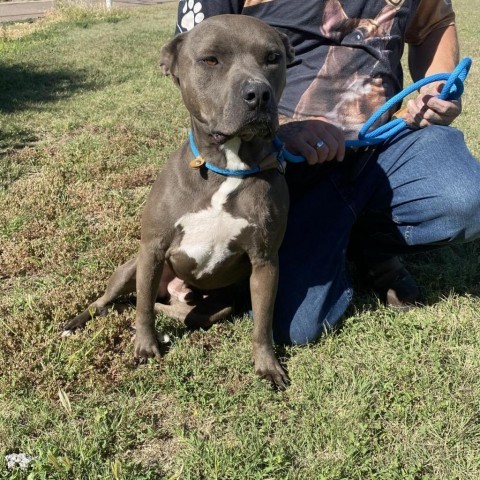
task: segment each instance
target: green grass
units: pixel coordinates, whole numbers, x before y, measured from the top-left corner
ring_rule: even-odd
[[[134,368],[130,329],[135,312],[131,309],[92,322],[85,331],[65,340],[59,338],[59,326],[101,291],[114,268],[137,252],[139,233],[139,217],[146,194],[165,158],[186,137],[188,118],[173,83],[159,74],[159,49],[173,31],[175,4],[112,12],[65,8],[30,27],[3,27],[0,44],[0,479],[23,479],[476,479],[480,478],[480,250],[478,242],[411,258],[410,268],[424,288],[430,306],[396,314],[381,307],[373,296],[358,296],[340,331],[309,347],[290,348],[283,352],[293,384],[285,393],[274,393],[255,377],[250,362],[252,324],[247,317],[217,325],[208,331],[188,332],[167,318],[158,318],[158,328],[169,332],[174,342],[161,363]],[[476,62],[465,95],[465,112],[456,124],[464,130],[470,149],[480,157],[479,133],[480,83]],[[480,59],[477,16],[480,0],[455,2],[464,54]],[[3,456],[22,451],[35,459],[27,471],[7,472]]]

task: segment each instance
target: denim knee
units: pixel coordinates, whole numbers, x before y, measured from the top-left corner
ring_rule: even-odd
[[[438,212],[438,222],[443,226],[447,239],[451,241],[465,242],[474,240],[480,237],[480,191],[479,184],[473,185],[471,189],[463,189],[460,196],[458,190],[454,188],[445,189],[442,195],[442,203]],[[480,181],[480,174],[477,181]]]
[[[438,194],[435,200],[437,223],[442,224],[447,240],[463,242],[474,240],[480,236],[480,162],[471,155],[465,144],[463,134],[456,129],[449,127],[436,127],[428,127],[424,140],[428,141],[429,155],[437,155],[446,161],[440,162],[438,174],[433,176],[437,182]]]
[[[273,340],[275,345],[305,345],[316,342],[324,331],[319,328],[311,322],[311,324],[306,326],[308,330],[295,331],[277,326],[274,330]]]
[[[353,290],[344,269],[338,274],[333,277],[333,281],[310,288],[304,298],[300,301],[293,299],[278,298],[274,317],[273,330],[274,343],[284,345],[303,345],[315,342],[325,333],[335,328],[347,309],[353,297]],[[295,311],[290,310],[293,304]]]
[[[408,245],[446,244],[452,242],[463,242],[477,239],[480,234],[480,162],[472,156],[465,144],[463,134],[455,128],[442,126],[431,126],[420,130],[405,133],[382,154],[382,161],[389,180],[389,190],[392,194],[392,217],[402,233]]]
[[[318,320],[313,317],[308,320],[310,321],[301,322],[301,324],[294,324],[290,325],[289,322],[281,321],[277,324],[273,330],[273,340],[276,345],[305,345],[316,342],[329,328],[328,322],[318,322]]]

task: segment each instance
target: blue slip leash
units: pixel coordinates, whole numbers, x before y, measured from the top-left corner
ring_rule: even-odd
[[[189,142],[190,148],[195,158],[190,164],[191,168],[199,168],[203,166],[216,173],[225,176],[235,176],[242,177],[256,174],[270,168],[278,168],[282,173],[284,170],[283,145],[281,145],[276,154],[276,163],[272,166],[271,164],[263,168],[260,164],[250,169],[238,170],[220,168],[203,159],[195,143],[192,130],[189,134]]]
[[[379,144],[394,136],[408,127],[408,124],[401,118],[395,118],[383,125],[371,131],[369,131],[377,120],[388,111],[396,104],[400,102],[406,97],[424,86],[433,82],[444,81],[446,82],[441,92],[437,97],[443,100],[456,100],[460,98],[464,91],[464,82],[469,72],[472,62],[471,58],[465,57],[458,65],[452,73],[438,73],[425,78],[418,81],[406,88],[390,99],[371,116],[363,126],[359,132],[358,139],[346,141],[346,147],[362,147]],[[283,156],[286,161],[293,163],[300,163],[305,161],[304,157],[299,155],[295,155],[284,148]],[[283,145],[279,138],[275,136],[274,143],[279,150]]]

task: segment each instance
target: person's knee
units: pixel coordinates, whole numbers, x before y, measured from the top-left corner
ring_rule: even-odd
[[[436,193],[432,199],[432,209],[436,222],[441,225],[446,235],[451,240],[467,241],[477,238],[480,234],[480,162],[472,156],[465,144],[462,131],[449,127],[432,126],[425,129],[421,141],[426,143],[429,154],[444,160],[438,162],[438,168],[436,172],[432,172],[432,179],[436,183],[435,188]]]
[[[457,177],[439,186],[439,196],[437,200],[437,221],[439,225],[442,225],[445,232],[451,240],[466,241],[472,240],[480,236],[480,165],[479,163],[478,175],[474,176],[465,175]]]
[[[457,190],[451,188],[443,192],[442,197],[442,208],[438,212],[438,220],[444,227],[445,231],[451,240],[466,241],[474,240],[480,236],[480,189],[478,185],[472,186],[471,190],[464,188]]]
[[[292,298],[288,297],[290,301],[288,303],[282,296],[278,297],[273,320],[273,339],[275,344],[280,345],[304,345],[316,342],[325,330],[324,326],[325,318],[325,312],[329,310],[339,310],[339,308],[331,305],[327,301],[328,297],[325,293],[324,289],[318,287],[313,291],[317,290],[316,295],[308,294],[305,297],[294,302]],[[341,297],[341,293],[337,297]]]
[[[280,313],[277,309],[273,324],[273,339],[275,344],[280,345],[307,345],[315,342],[324,334],[335,329],[340,320],[343,316],[351,300],[353,292],[350,287],[346,287],[342,293],[335,296],[336,301],[331,303],[327,302],[318,307],[307,302],[302,305],[293,315],[287,315]]]
[[[273,334],[273,340],[276,345],[305,345],[316,342],[325,330],[322,324],[318,325],[314,321],[309,324],[300,326],[280,324],[274,325]]]
[[[337,267],[334,272],[330,269],[332,281],[327,278],[317,280],[317,285],[311,284],[305,285],[294,293],[294,285],[290,284],[290,289],[286,288],[285,284],[280,283],[279,293],[276,300],[273,322],[273,338],[276,345],[303,345],[316,342],[324,333],[335,327],[346,311],[352,299],[353,293],[345,268]]]
[[[432,125],[417,131],[416,142],[419,142],[427,148],[430,154],[437,152],[441,155],[445,154],[445,150],[455,149],[459,146],[465,145],[464,135],[463,132],[455,128],[448,126],[436,125]]]
[[[469,223],[476,218],[478,219],[480,211],[480,184],[473,184],[469,186],[462,183],[461,188],[457,190],[453,189],[448,189],[444,195],[445,214],[461,220],[461,223]],[[478,180],[480,181],[480,176]]]

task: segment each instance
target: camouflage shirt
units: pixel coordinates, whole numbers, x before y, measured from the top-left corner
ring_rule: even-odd
[[[454,24],[455,19],[450,0],[304,0],[300,1],[284,0],[180,0],[178,10],[176,33],[187,31],[207,17],[225,13],[242,14],[257,17],[288,35],[295,50],[295,61],[288,67],[287,83],[279,108],[280,113],[289,117],[300,119],[322,116],[342,128],[347,138],[353,138],[372,113],[403,88],[403,77],[401,61],[405,43],[420,45],[432,31]],[[388,113],[383,120],[388,120]]]

